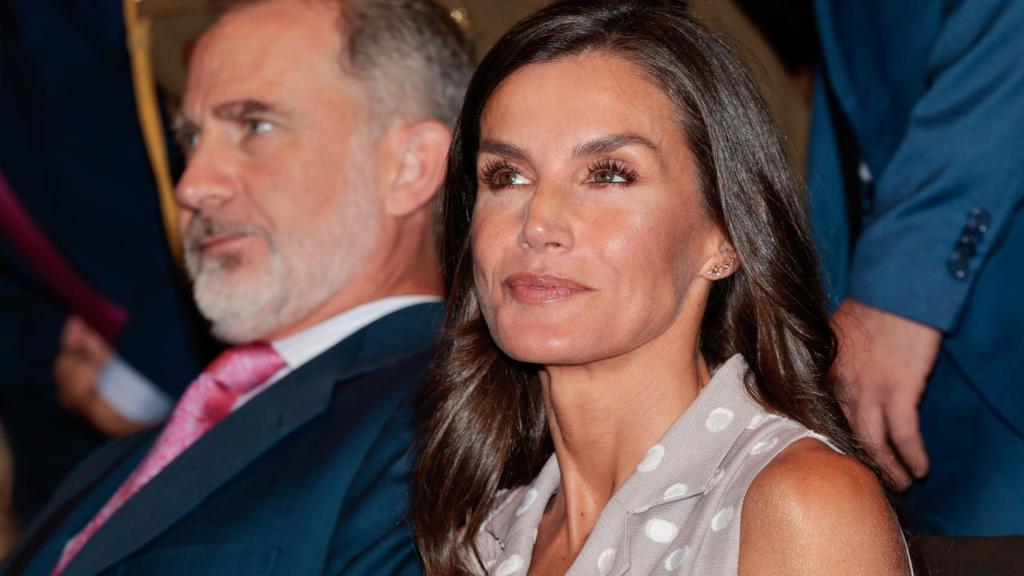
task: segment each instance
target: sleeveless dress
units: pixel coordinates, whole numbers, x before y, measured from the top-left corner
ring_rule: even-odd
[[[815,438],[830,446],[826,439],[794,421],[768,412],[749,395],[743,383],[749,367],[739,354],[722,365],[692,404],[671,426],[606,505],[583,548],[569,570],[567,576],[674,575],[724,576],[737,574],[743,498],[754,478],[772,459],[792,443],[803,438]],[[554,454],[531,485],[506,491],[498,497],[500,502],[475,540],[488,576],[514,576],[527,574],[538,527],[548,501],[560,486],[560,470]]]

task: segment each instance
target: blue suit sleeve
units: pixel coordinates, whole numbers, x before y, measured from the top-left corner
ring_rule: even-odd
[[[913,108],[910,123],[896,153],[877,180],[873,217],[867,221],[853,254],[850,277],[850,296],[856,300],[947,331],[954,329],[979,271],[1005,234],[1024,197],[1024,148],[1021,144],[1024,115],[1024,1],[973,0],[953,3],[944,10],[941,30],[929,55],[927,89]]]
[[[384,427],[361,464],[342,509],[328,556],[325,574],[353,576],[418,576],[422,573],[410,526],[407,520],[410,484],[415,459],[410,448],[413,435],[408,402],[402,402],[401,407]]]

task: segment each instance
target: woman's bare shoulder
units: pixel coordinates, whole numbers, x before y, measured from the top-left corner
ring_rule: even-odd
[[[741,575],[771,573],[829,575],[905,575],[910,573],[901,531],[880,484],[871,470],[855,459],[835,451],[818,440],[808,438],[797,441],[785,449],[764,468],[753,481],[744,500],[741,525],[739,571]]]

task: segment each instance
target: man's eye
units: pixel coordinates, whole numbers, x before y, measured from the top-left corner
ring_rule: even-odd
[[[258,119],[250,119],[246,121],[246,127],[250,134],[261,134],[266,133],[273,129],[274,125],[269,121]]]
[[[200,136],[198,129],[194,131],[179,131],[174,135],[177,142],[182,151],[185,155],[189,155],[199,146]]]

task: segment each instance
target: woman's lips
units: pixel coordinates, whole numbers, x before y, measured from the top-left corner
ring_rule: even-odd
[[[513,298],[520,302],[530,304],[545,304],[567,299],[581,293],[592,291],[592,289],[570,279],[552,274],[540,274],[518,273],[506,278],[505,285]]]

